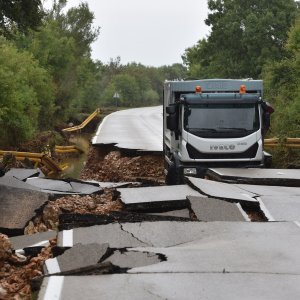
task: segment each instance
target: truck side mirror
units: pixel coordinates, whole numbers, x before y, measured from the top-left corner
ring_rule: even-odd
[[[166,114],[168,114],[168,116],[166,118],[166,125],[167,129],[171,130],[172,131],[176,131],[178,128],[178,119],[177,106],[175,105],[171,105],[166,107]]]
[[[177,118],[176,114],[171,114],[169,115],[168,115],[166,119],[166,123],[167,129],[172,130],[170,131],[175,131],[177,128]]]
[[[263,115],[263,120],[264,126],[263,135],[265,135],[266,134],[270,127],[270,123],[271,115],[274,111],[274,108],[267,102],[263,102],[262,107],[264,112]]]
[[[166,113],[170,115],[171,114],[175,114],[176,112],[176,106],[174,105],[170,105],[172,106],[167,106],[166,109]]]
[[[264,116],[264,124],[267,130],[269,129],[270,125],[270,113],[265,113]]]

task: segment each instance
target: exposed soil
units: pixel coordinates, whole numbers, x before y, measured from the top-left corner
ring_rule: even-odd
[[[30,221],[28,225],[25,229],[25,234],[31,234],[46,231],[50,229],[57,230],[58,226],[59,216],[61,213],[65,213],[88,214],[96,214],[94,215],[108,214],[112,211],[118,211],[122,210],[122,206],[121,202],[117,198],[116,191],[113,189],[105,189],[103,194],[95,194],[83,196],[77,195],[73,195],[62,197],[54,201],[50,201],[43,210],[42,214],[37,217],[32,221]]]
[[[31,289],[30,282],[33,278],[38,277],[42,275],[42,268],[44,261],[52,256],[52,247],[56,245],[56,241],[54,240],[50,241],[50,246],[44,248],[38,256],[34,257],[27,257],[20,255],[14,254],[10,241],[7,236],[0,234],[0,299],[11,299],[15,300],[24,299],[31,299]]]
[[[164,166],[162,154],[138,154],[134,156],[125,155],[119,151],[115,150],[103,155],[102,149],[91,149],[88,155],[88,159],[85,167],[81,174],[81,179],[86,180],[91,179],[99,181],[114,182],[144,181],[153,181],[153,183],[164,184]]]

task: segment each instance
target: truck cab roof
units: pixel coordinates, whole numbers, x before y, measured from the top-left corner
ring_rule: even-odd
[[[241,94],[239,93],[190,93],[188,94],[182,94],[180,97],[180,101],[186,104],[197,104],[218,103],[256,103],[260,101],[262,96],[258,93]]]
[[[263,80],[241,79],[205,79],[201,80],[181,81],[165,81],[165,88],[173,92],[180,92],[181,94],[194,92],[196,87],[197,86],[201,86],[203,93],[212,93],[216,92],[233,93],[238,93],[241,85],[245,86],[247,93],[258,93],[262,98],[263,94]]]

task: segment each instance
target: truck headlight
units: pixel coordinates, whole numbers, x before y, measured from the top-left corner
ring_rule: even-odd
[[[195,168],[184,168],[183,172],[185,176],[186,175],[196,175],[197,173],[197,169]]]

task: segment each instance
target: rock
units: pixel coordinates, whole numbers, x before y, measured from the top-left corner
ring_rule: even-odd
[[[12,245],[9,239],[6,235],[2,234],[0,234],[0,261],[4,261],[11,257],[12,253]]]
[[[58,223],[58,216],[60,212],[60,208],[56,206],[52,205],[48,205],[44,208],[43,215],[43,220],[45,224],[51,228],[53,228],[53,225]]]
[[[2,300],[7,299],[7,293],[6,289],[4,289],[0,284],[0,299]]]

